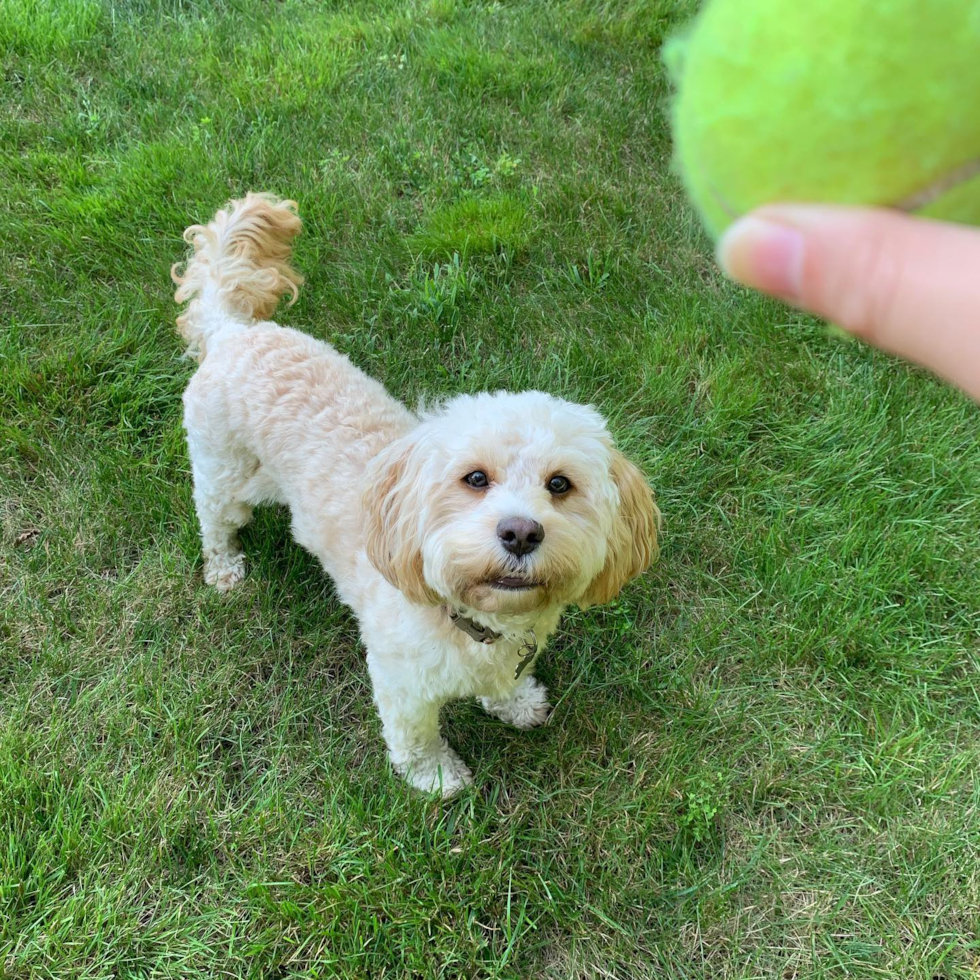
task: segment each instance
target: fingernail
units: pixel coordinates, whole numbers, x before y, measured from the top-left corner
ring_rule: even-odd
[[[797,298],[800,294],[803,268],[804,242],[802,234],[795,228],[750,215],[738,220],[727,229],[718,243],[716,257],[726,275],[746,285],[789,300]]]

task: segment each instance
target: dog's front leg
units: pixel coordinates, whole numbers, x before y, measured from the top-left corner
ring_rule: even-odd
[[[393,767],[415,787],[426,792],[438,792],[448,798],[473,781],[471,772],[442,736],[439,727],[439,711],[443,702],[425,699],[387,682],[381,671],[369,657],[369,665],[374,691],[374,697],[382,723],[383,733]]]
[[[530,729],[544,724],[551,712],[547,689],[543,684],[530,674],[525,674],[519,681],[508,696],[495,698],[485,697],[480,698],[481,704],[486,712],[519,729]]]

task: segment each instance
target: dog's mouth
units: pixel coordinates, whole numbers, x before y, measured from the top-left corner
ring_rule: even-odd
[[[535,589],[541,587],[542,583],[518,576],[505,576],[491,580],[487,584],[494,588],[506,591],[525,591]]]

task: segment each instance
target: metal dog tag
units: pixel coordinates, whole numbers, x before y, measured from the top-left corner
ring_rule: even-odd
[[[525,669],[534,659],[537,653],[537,645],[535,635],[533,631],[529,631],[530,638],[524,640],[524,645],[522,649],[525,655],[521,661],[517,665],[514,679],[518,680]]]

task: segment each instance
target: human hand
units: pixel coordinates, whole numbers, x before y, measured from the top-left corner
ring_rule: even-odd
[[[980,230],[913,217],[887,210],[792,204],[765,206],[736,221],[725,233],[718,245],[718,260],[724,271],[737,281],[822,316],[867,342],[920,364],[980,401]]]

